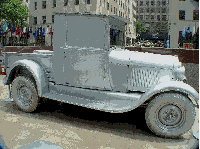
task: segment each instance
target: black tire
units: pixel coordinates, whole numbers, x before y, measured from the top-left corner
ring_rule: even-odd
[[[147,125],[151,131],[155,133],[156,135],[169,138],[175,138],[180,136],[189,131],[194,123],[195,119],[195,110],[194,106],[190,100],[185,96],[181,94],[175,93],[165,93],[157,96],[149,103],[146,109],[145,116],[146,121]]]
[[[38,106],[39,102],[39,99],[38,94],[36,88],[36,86],[32,80],[26,77],[22,76],[17,76],[12,83],[12,87],[11,92],[13,99],[17,107],[21,110],[27,112],[34,112]]]

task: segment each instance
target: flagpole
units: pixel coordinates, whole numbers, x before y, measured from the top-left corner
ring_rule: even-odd
[[[52,33],[50,34],[51,36],[51,47],[52,45]],[[50,32],[52,32],[52,26],[50,29]]]
[[[12,45],[12,30],[13,28],[11,24],[11,26],[11,47]]]

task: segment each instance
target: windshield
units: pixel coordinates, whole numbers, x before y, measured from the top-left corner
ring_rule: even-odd
[[[110,28],[110,47],[118,46],[123,47],[125,46],[125,36],[124,32],[123,32],[119,30]]]

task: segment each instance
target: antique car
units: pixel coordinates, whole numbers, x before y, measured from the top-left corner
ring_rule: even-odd
[[[5,76],[3,80],[4,84],[11,87],[11,95],[17,107],[26,112],[32,112],[36,110],[40,102],[44,98],[51,99],[98,110],[113,113],[121,113],[131,111],[140,106],[146,105],[145,119],[148,126],[156,135],[167,137],[177,137],[185,133],[190,130],[195,120],[196,113],[195,109],[198,105],[199,96],[197,91],[193,87],[183,82],[186,80],[185,73],[185,68],[176,56],[155,54],[125,50],[125,26],[128,22],[127,20],[115,15],[109,15],[85,13],[55,13],[54,34],[53,51],[43,50],[36,50],[32,53],[4,52],[3,69]]]

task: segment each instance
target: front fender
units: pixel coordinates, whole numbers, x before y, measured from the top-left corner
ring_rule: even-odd
[[[194,99],[197,106],[198,108],[199,104],[199,94],[194,88],[187,84],[180,81],[169,81],[167,82],[163,82],[159,84],[157,84],[153,86],[144,94],[143,95],[140,100],[142,101],[140,102],[144,102],[149,99],[155,95],[159,93],[171,91],[174,91],[186,94],[187,96],[188,94],[188,97],[192,100]]]
[[[25,67],[32,75],[34,78],[35,79],[37,88],[38,94],[40,97],[44,94],[48,92],[48,80],[45,74],[43,69],[42,69],[40,65],[35,62],[31,60],[23,59],[25,60],[20,60],[15,62],[8,70],[7,75],[7,77],[4,77],[3,82],[6,86],[7,85],[11,83],[9,80],[11,79],[11,76],[14,70],[15,71],[17,70],[14,68],[21,66]]]

